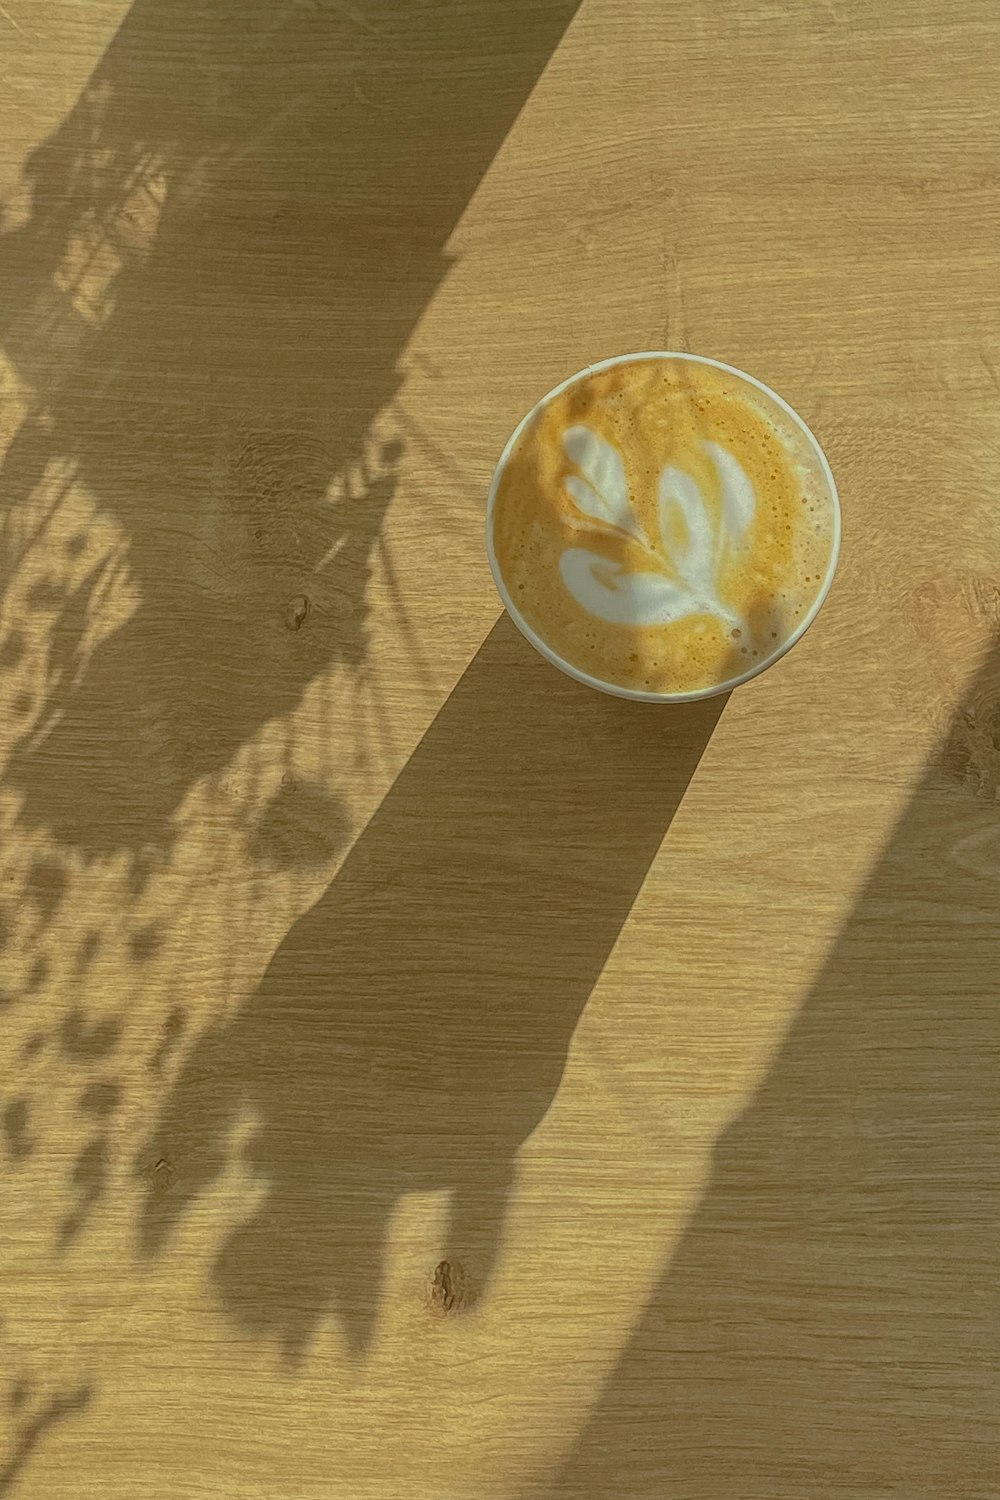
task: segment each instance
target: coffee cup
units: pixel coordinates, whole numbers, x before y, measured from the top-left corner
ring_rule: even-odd
[[[831,587],[840,550],[841,516],[836,484],[819,442],[801,417],[765,383],[731,365],[703,356],[662,351],[619,356],[588,367],[553,388],[521,420],[501,455],[490,487],[486,521],[486,552],[501,600],[518,629],[549,662],[582,683],[606,693],[647,702],[683,702],[724,693],[760,675],[794,647],[814,621]]]

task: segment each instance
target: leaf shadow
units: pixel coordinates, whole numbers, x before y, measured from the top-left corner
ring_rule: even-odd
[[[0,215],[0,344],[33,401],[0,464],[0,492],[11,518],[4,572],[4,687],[21,723],[6,778],[21,800],[21,822],[92,858],[123,851],[136,860],[171,843],[181,802],[194,782],[219,771],[263,724],[296,708],[308,684],[336,663],[359,679],[368,656],[368,588],[374,549],[399,481],[404,446],[386,414],[401,385],[400,360],[419,318],[450,267],[447,240],[578,5],[578,0],[412,0],[407,6],[362,0],[353,5],[136,0],[72,111],[28,161],[21,186]],[[75,486],[122,538],[112,551],[78,524],[69,536],[59,519]],[[127,583],[135,605],[127,619],[111,609]],[[46,654],[24,653],[27,633],[47,635]]]
[[[0,1466],[0,1496],[9,1495],[39,1445],[50,1431],[71,1416],[85,1411],[92,1401],[92,1389],[85,1385],[53,1397],[40,1411],[21,1425],[11,1454]],[[23,1403],[23,1387],[13,1393],[18,1395],[17,1406]]]

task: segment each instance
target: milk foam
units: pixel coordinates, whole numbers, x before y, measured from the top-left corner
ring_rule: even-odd
[[[585,426],[575,425],[564,432],[563,445],[569,459],[577,464],[583,476],[567,475],[564,489],[591,527],[612,527],[629,533],[641,546],[651,567],[641,571],[610,562],[603,555],[575,547],[564,550],[560,560],[561,579],[582,609],[608,623],[646,627],[668,624],[694,614],[715,614],[731,628],[744,628],[745,620],[719,598],[719,572],[732,550],[741,546],[757,509],[753,483],[734,455],[716,442],[705,441],[701,446],[715,468],[722,500],[716,516],[693,475],[668,463],[661,471],[658,488],[659,534],[655,541],[647,535],[631,504],[623,457],[613,444]]]

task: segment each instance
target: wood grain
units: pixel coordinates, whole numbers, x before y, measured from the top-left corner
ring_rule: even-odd
[[[998,1017],[1000,866],[1000,122],[996,7],[926,3],[490,0],[4,0],[0,12],[0,753],[0,1145],[0,1492],[28,1500],[328,1500],[829,1500],[996,1500],[1000,1493]],[[820,621],[787,659],[724,703],[665,711],[593,697],[534,657],[499,612],[480,544],[485,492],[496,455],[521,413],[560,378],[600,356],[664,346],[730,359],[781,391],[820,435],[841,485],[844,562]]]

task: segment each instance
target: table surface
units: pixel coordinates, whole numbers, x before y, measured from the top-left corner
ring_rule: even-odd
[[[1000,591],[1000,19],[989,0],[801,0],[381,0],[4,0],[0,10],[0,489],[3,498],[0,1089],[0,1492],[28,1500],[831,1500],[995,1500],[1000,1493],[1000,1088]],[[593,695],[538,660],[500,613],[481,547],[484,497],[495,456],[523,410],[567,373],[615,352],[658,347],[705,352],[750,370],[783,393],[820,435],[842,489],[846,540],[838,581],[817,625],[787,659],[729,700],[667,710]]]

